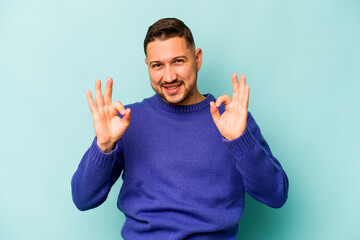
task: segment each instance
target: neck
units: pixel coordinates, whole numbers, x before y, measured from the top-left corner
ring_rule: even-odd
[[[191,105],[196,104],[204,100],[206,97],[202,95],[199,91],[197,87],[197,85],[195,85],[191,93],[190,94],[183,102],[176,104],[175,105],[183,106],[187,105]]]
[[[178,104],[175,105],[179,105],[182,106],[187,105],[191,105],[196,104],[204,100],[206,97],[202,95],[198,92],[196,93],[191,93],[188,98],[184,101]]]
[[[215,99],[211,94],[207,94],[204,96],[204,100],[201,101],[195,104],[189,105],[179,105],[169,104],[163,100],[163,98],[159,95],[157,94],[156,93],[152,99],[155,104],[168,112],[175,113],[190,113],[198,111],[201,111],[205,109],[208,111],[210,106],[210,102],[215,100]]]

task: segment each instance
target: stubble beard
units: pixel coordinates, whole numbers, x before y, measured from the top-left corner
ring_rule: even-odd
[[[182,87],[185,88],[185,92],[183,96],[179,100],[175,101],[170,101],[162,91],[163,87],[165,84],[166,83],[161,83],[160,85],[160,89],[157,89],[151,84],[152,89],[166,102],[172,105],[180,105],[188,99],[193,92],[195,88],[197,80],[198,74],[197,70],[196,73],[195,80],[187,89],[184,81],[176,80],[170,83],[170,84],[177,83],[181,83]]]
[[[165,83],[160,84],[160,89],[156,89],[153,85],[151,85],[154,91],[166,102],[172,105],[180,105],[188,99],[192,93],[196,85],[197,79],[197,74],[196,72],[196,77],[194,82],[187,88],[186,87],[184,81],[182,81],[176,80],[169,84],[177,83],[181,83],[183,88],[185,88],[185,92],[182,97],[178,100],[174,101],[172,101],[166,97],[166,95],[160,90],[163,89],[163,86]]]

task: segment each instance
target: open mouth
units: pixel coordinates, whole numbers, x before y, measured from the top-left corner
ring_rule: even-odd
[[[170,86],[163,86],[169,90],[172,90],[178,88],[181,84],[180,82],[178,85]]]
[[[163,86],[167,93],[168,92],[170,94],[172,94],[177,93],[180,89],[182,85],[181,81],[180,83],[173,84],[163,85]]]

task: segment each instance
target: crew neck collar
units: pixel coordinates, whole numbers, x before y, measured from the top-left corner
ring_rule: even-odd
[[[206,94],[204,95],[206,98],[200,102],[195,104],[189,105],[174,105],[167,103],[162,99],[160,95],[156,94],[152,97],[154,103],[159,106],[163,109],[170,112],[181,113],[188,113],[202,110],[209,107],[211,101],[215,101],[215,97],[210,94]]]

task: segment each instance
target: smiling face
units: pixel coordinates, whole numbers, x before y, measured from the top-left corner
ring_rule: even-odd
[[[147,45],[147,57],[145,61],[148,67],[151,85],[155,92],[159,94],[167,103],[175,105],[188,105],[197,103],[206,98],[198,92],[196,81],[197,81],[197,73],[200,69],[202,61],[202,52],[200,48],[195,51],[194,46],[188,46],[185,39],[181,37],[173,37],[165,40],[161,40],[157,39],[151,42]]]

